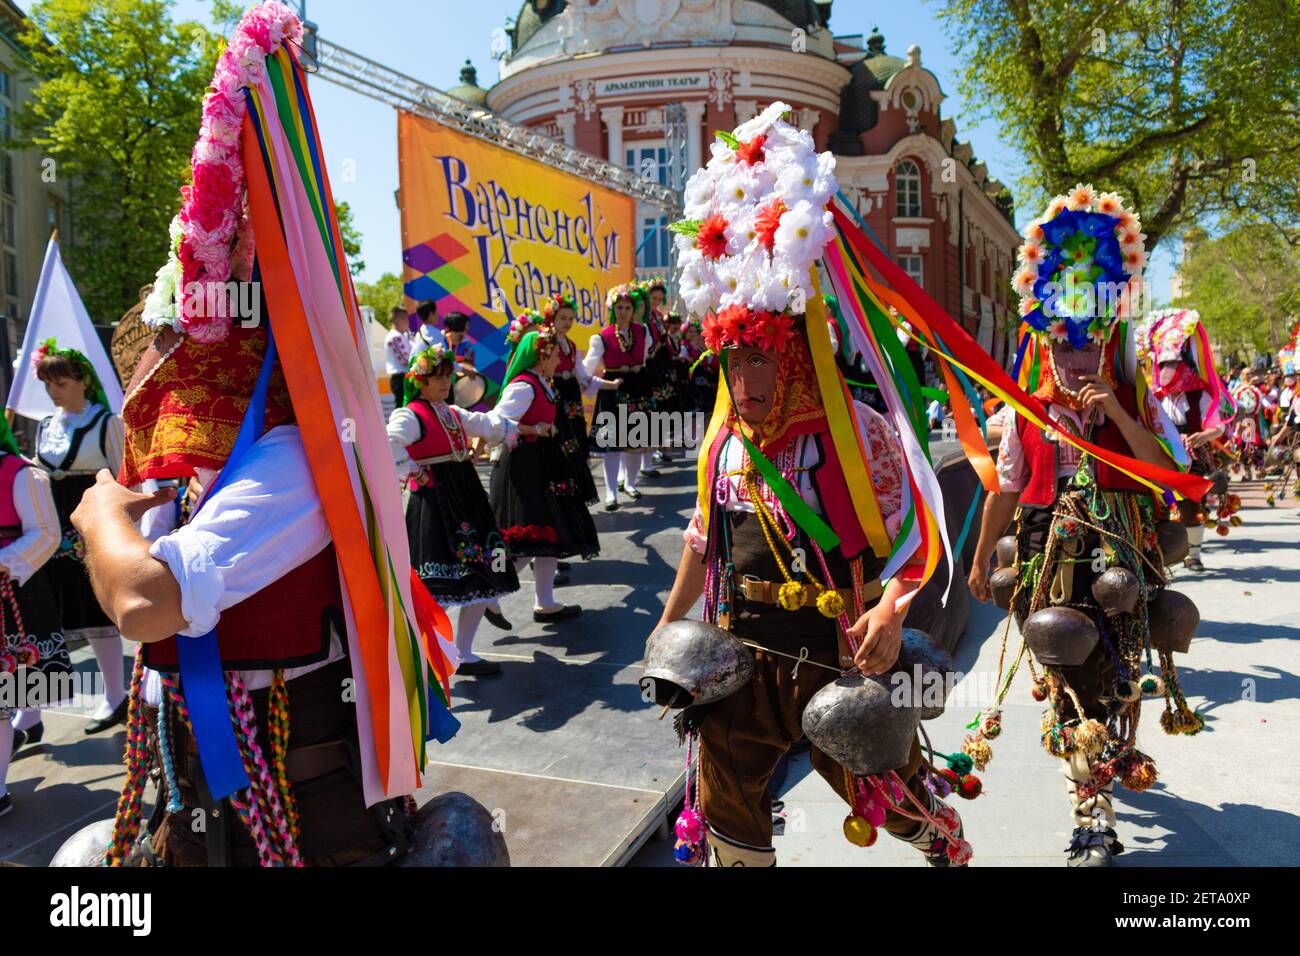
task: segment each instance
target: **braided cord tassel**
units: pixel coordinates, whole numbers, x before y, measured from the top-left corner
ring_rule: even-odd
[[[273,829],[273,836],[291,866],[299,867],[303,865],[296,841],[286,812],[257,738],[255,716],[252,700],[238,672],[230,671],[228,681],[237,725],[239,729],[246,768],[252,782],[251,789],[259,807]]]
[[[301,837],[299,813],[287,775],[286,759],[290,734],[290,720],[287,690],[282,670],[277,669],[274,674],[269,696],[268,731],[271,747],[271,761],[276,784],[287,815],[293,842],[297,844]]]
[[[259,864],[264,867],[276,867],[284,865],[283,857],[268,835],[266,823],[267,814],[264,801],[259,801],[257,791],[257,777],[253,769],[243,728],[239,720],[239,709],[236,704],[232,684],[237,675],[227,671],[227,694],[232,716],[235,720],[236,738],[250,782],[250,786],[227,797],[228,802],[235,809],[254,842],[259,858]]]
[[[180,798],[173,757],[170,736],[170,717],[174,707],[168,694],[164,694],[160,703],[158,723],[158,738],[164,779],[167,790],[167,799],[166,810],[172,814],[183,810],[183,804]]]
[[[138,647],[133,667],[128,709],[126,750],[124,754],[127,776],[119,799],[114,821],[112,837],[103,865],[111,867],[121,867],[139,834],[142,817],[142,802],[152,756],[148,746],[147,726],[143,710],[143,643]]]

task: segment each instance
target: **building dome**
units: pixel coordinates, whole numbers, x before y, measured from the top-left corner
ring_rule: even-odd
[[[885,38],[879,33],[878,28],[874,28],[866,43],[867,55],[861,63],[878,83],[874,88],[883,89],[892,77],[907,66],[906,60],[885,54]]]
[[[467,59],[460,72],[460,83],[446,91],[449,95],[487,109],[487,91],[479,87],[477,83],[477,72],[471,61]]]

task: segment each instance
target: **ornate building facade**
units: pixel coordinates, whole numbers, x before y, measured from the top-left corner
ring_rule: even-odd
[[[904,59],[887,54],[880,34],[835,36],[830,27],[831,3],[814,0],[526,0],[513,24],[497,85],[482,92],[472,78],[449,92],[478,101],[507,118],[539,129],[568,145],[667,181],[668,114],[685,115],[685,169],[702,166],[713,130],[730,130],[776,99],[792,104],[796,124],[811,131],[819,148],[835,152],[842,190],[897,261],[998,359],[1004,360],[1014,328],[1009,282],[1020,240],[1013,226],[1010,195],[959,140],[952,121],[941,116],[943,91],[914,46]],[[669,236],[659,211],[639,209],[638,268],[647,275],[668,266]]]

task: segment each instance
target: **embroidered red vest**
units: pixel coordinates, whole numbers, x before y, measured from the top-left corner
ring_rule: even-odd
[[[575,346],[570,345],[571,351],[566,353],[563,347],[558,347],[559,359],[557,365],[556,375],[566,377],[575,370],[577,350]]]
[[[300,667],[325,659],[329,650],[331,621],[346,640],[341,591],[335,549],[332,543],[313,558],[279,578],[244,601],[222,612],[216,630],[223,670],[244,670]],[[145,645],[145,664],[153,669],[173,672],[179,669],[175,641],[188,639],[182,636]]]
[[[436,412],[429,403],[423,400],[416,400],[407,406],[419,420],[422,427],[422,436],[418,441],[406,447],[408,455],[416,462],[451,454],[464,448],[456,448]],[[451,415],[456,416],[455,410],[451,408]]]
[[[606,369],[611,371],[616,369],[645,364],[647,331],[645,326],[635,322],[629,328],[632,332],[633,344],[630,352],[624,350],[620,342],[616,326],[610,325],[603,329],[600,334],[604,344],[604,354],[603,361]]]
[[[1043,430],[1032,424],[1023,416],[1017,415],[1016,425],[1028,470],[1028,478],[1019,498],[1019,504],[1031,507],[1050,507],[1057,497],[1057,454],[1059,443],[1047,439]],[[1145,492],[1150,489],[1105,463],[1097,460],[1097,482],[1103,490]],[[1133,453],[1117,424],[1108,417],[1105,422],[1095,433],[1093,443],[1106,450],[1129,456]],[[1115,390],[1121,405],[1130,416],[1139,419],[1134,387],[1121,383]]]
[[[554,426],[556,418],[556,401],[547,395],[547,390],[535,372],[529,370],[517,375],[514,381],[525,381],[533,390],[533,399],[528,409],[520,418],[517,424],[533,426],[543,423]],[[523,436],[525,440],[535,439],[535,436]]]

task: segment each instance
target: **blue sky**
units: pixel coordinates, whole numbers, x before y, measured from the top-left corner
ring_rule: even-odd
[[[307,17],[317,23],[322,37],[441,89],[457,84],[460,69],[467,57],[478,68],[479,84],[487,89],[497,78],[497,65],[491,56],[492,33],[520,10],[521,0],[307,0]],[[398,184],[395,112],[387,105],[319,79],[312,84],[312,94],[336,199],[349,203],[363,238],[364,280],[372,281],[386,271],[401,273],[400,215],[394,197]],[[923,64],[936,74],[947,97],[940,110],[957,124],[959,138],[970,141],[993,175],[1014,188],[1022,172],[1019,151],[1002,141],[994,123],[974,124],[975,111],[963,102],[957,90],[957,63],[937,15],[938,3],[903,0],[889,4],[862,0],[834,0],[831,26],[836,35],[867,34],[876,26],[885,38],[889,54],[902,57],[913,43],[920,47]],[[1156,253],[1146,275],[1159,301],[1167,300],[1174,248],[1172,244]],[[210,0],[177,0],[174,13],[178,19],[196,19],[210,25]],[[1017,207],[1017,220],[1022,224],[1040,210]]]

